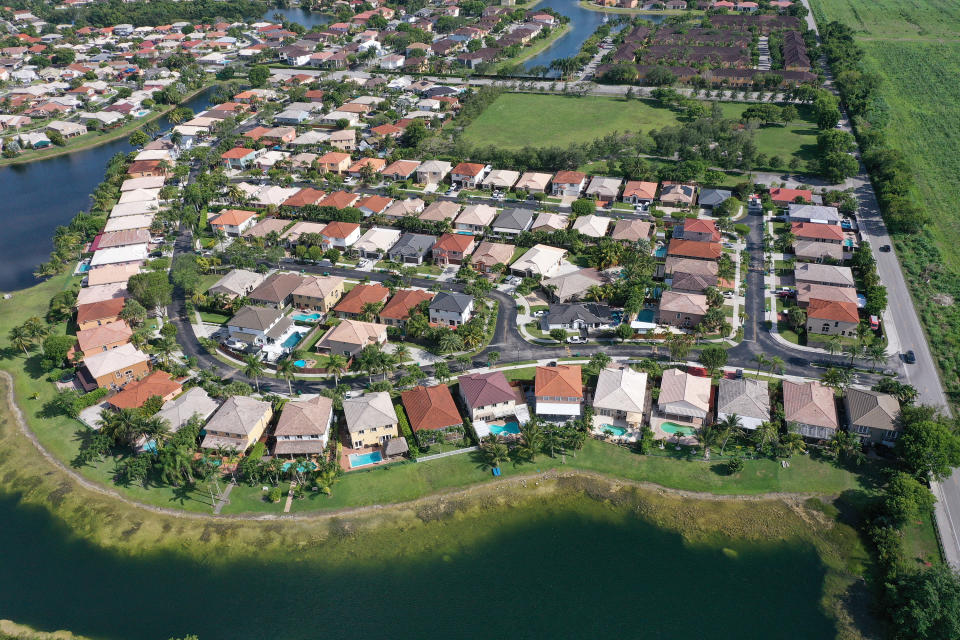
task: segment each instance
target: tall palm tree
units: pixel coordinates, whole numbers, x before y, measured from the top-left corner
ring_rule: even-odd
[[[49,334],[50,328],[42,318],[34,316],[27,319],[23,325],[31,339],[36,342],[39,342]]]
[[[382,302],[367,302],[362,307],[358,319],[362,321],[369,322],[375,319],[384,306]]]
[[[876,367],[885,363],[887,359],[886,347],[880,341],[875,341],[868,346],[866,353],[868,360]]]
[[[292,379],[294,379],[297,371],[297,367],[292,358],[288,357],[277,363],[277,373],[288,382],[288,391],[289,395],[292,395]]]
[[[762,367],[768,362],[766,356],[762,353],[757,353],[754,358],[757,363],[757,368],[756,373],[758,376]]]
[[[11,328],[8,334],[8,338],[13,346],[22,350],[26,355],[32,346],[33,342],[30,337],[28,330],[24,325],[20,325]]]
[[[736,437],[742,434],[743,425],[740,417],[736,413],[728,415],[722,420],[717,423],[718,433],[720,444],[720,455],[722,456],[726,445],[730,438]]]
[[[784,435],[781,440],[782,447],[789,457],[805,450],[806,446],[801,435],[791,431]]]
[[[399,364],[405,362],[410,359],[410,352],[409,348],[406,344],[402,343],[396,343],[392,354],[395,360]]]
[[[345,357],[338,354],[332,354],[327,357],[324,367],[328,372],[333,374],[335,379],[335,386],[339,386],[339,376],[347,370],[347,361]]]
[[[779,374],[782,374],[784,370],[785,364],[784,360],[778,356],[774,356],[768,360],[769,367],[771,372],[775,372]]]
[[[723,437],[720,430],[716,424],[705,423],[697,429],[697,436],[701,444],[704,448],[704,459],[709,460],[711,447],[717,446]],[[680,433],[678,430],[678,445]]]
[[[842,340],[839,335],[834,335],[827,341],[826,349],[830,355],[835,355],[841,352],[843,348]]]
[[[255,379],[257,391],[259,394],[259,377],[263,375],[264,371],[264,365],[255,355],[251,354],[244,359],[245,366],[243,372],[247,377],[251,377]]]
[[[463,341],[455,332],[449,331],[440,336],[439,345],[442,351],[447,352],[459,351],[463,346]]]

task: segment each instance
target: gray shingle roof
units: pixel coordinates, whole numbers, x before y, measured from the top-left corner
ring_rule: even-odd
[[[471,296],[465,294],[454,292],[439,292],[432,301],[428,307],[432,310],[454,312],[461,313],[469,307],[473,300]]]
[[[535,213],[533,210],[521,208],[515,208],[510,210],[506,210],[495,219],[493,227],[522,230],[526,230],[532,223]]]
[[[389,251],[389,256],[418,257],[423,256],[432,248],[436,241],[435,237],[428,235],[405,233]]]

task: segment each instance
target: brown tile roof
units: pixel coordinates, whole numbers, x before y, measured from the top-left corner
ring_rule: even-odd
[[[318,203],[321,206],[331,206],[340,209],[352,206],[356,203],[360,196],[356,194],[343,191],[338,191],[330,194]]]
[[[180,383],[172,379],[170,374],[163,371],[156,370],[140,380],[129,384],[121,391],[108,400],[109,404],[119,409],[128,408],[140,408],[150,397],[157,396],[163,398],[179,392],[183,387]]]
[[[581,374],[581,367],[577,365],[558,365],[553,367],[537,367],[535,379],[535,396],[540,397],[570,397],[583,398],[583,388]]]
[[[372,303],[385,302],[389,296],[389,290],[381,285],[377,284],[371,284],[367,285],[358,285],[352,289],[341,299],[339,303],[334,309],[335,312],[352,313],[357,314],[361,313],[364,305],[368,303]]]
[[[586,178],[586,174],[578,171],[559,171],[553,178],[552,182],[555,184],[560,184],[564,185],[569,184],[579,184]]]
[[[86,304],[78,306],[77,311],[77,320],[78,324],[82,324],[86,322],[111,318],[118,316],[123,309],[125,304],[125,298],[113,298],[104,301]]]
[[[414,431],[442,429],[462,424],[463,420],[457,409],[452,396],[447,385],[439,385],[430,387],[418,386],[401,394],[403,405],[407,413],[411,427]]]
[[[404,289],[396,292],[379,314],[380,318],[386,318],[398,320],[406,320],[409,316],[410,310],[422,302],[432,300],[435,294],[422,290],[416,289]]]
[[[263,282],[250,292],[249,297],[253,300],[260,300],[272,303],[279,303],[287,298],[303,281],[302,277],[293,273],[283,273],[277,272],[266,278]]]
[[[300,435],[321,436],[326,433],[332,409],[332,399],[319,395],[311,400],[288,402],[284,406],[275,430],[275,436],[291,436]]]
[[[214,225],[239,226],[251,218],[257,216],[254,212],[245,210],[230,209],[221,211],[215,218],[210,220],[210,224]]]

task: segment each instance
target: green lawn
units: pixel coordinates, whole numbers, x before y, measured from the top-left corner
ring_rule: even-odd
[[[649,100],[634,100],[597,96],[574,97],[561,95],[504,93],[464,130],[463,138],[469,143],[480,146],[494,145],[502,148],[517,149],[527,146],[561,146],[588,142],[614,131],[647,131],[679,123],[675,112]],[[787,126],[760,127],[755,136],[759,153],[787,159],[795,153],[805,160],[812,157],[816,142],[816,128],[811,122],[805,121]],[[720,102],[725,117],[738,118],[747,104]],[[808,107],[800,107],[801,117],[809,116]],[[542,116],[546,113],[550,114],[549,119]]]
[[[565,465],[559,457],[539,456],[535,462],[509,462],[501,468],[504,477],[557,468],[573,468],[602,473],[637,481],[648,481],[679,489],[726,494],[755,494],[781,491],[837,494],[847,490],[864,488],[863,477],[841,468],[803,456],[792,457],[790,467],[784,468],[774,460],[746,460],[744,471],[732,477],[717,469],[718,462],[682,461],[660,456],[641,456],[623,448],[590,439],[576,456],[567,453]],[[476,454],[467,453],[421,463],[410,462],[348,473],[334,486],[331,497],[314,495],[294,503],[292,512],[338,509],[349,506],[379,504],[410,500],[429,493],[495,480]],[[282,511],[282,505],[263,504],[258,510]],[[259,495],[252,500],[229,506],[258,506]],[[876,470],[871,462],[863,471],[869,474]]]
[[[842,22],[848,25],[864,38],[887,41],[900,39],[906,40],[931,39],[944,37],[956,38],[960,15],[960,4],[947,0],[915,0],[906,3],[895,0],[811,0],[811,6],[820,24],[824,24],[821,17]]]
[[[199,311],[201,318],[204,322],[216,324],[225,324],[229,320],[231,316],[207,311]]]

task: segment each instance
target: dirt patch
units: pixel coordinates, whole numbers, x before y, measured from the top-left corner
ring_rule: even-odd
[[[948,294],[944,293],[940,293],[933,296],[932,295],[932,299],[938,304],[942,306],[952,306],[954,303],[954,297]]]

